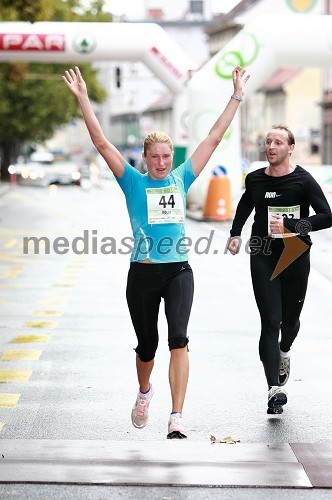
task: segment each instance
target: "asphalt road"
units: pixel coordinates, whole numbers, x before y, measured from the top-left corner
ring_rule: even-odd
[[[68,186],[47,188],[19,187],[11,189],[0,199],[0,371],[13,370],[14,379],[2,381],[0,392],[20,395],[15,406],[0,409],[0,439],[87,439],[130,441],[163,441],[166,437],[170,398],[167,376],[168,360],[166,325],[162,308],[160,318],[160,343],[152,380],[156,390],[152,405],[149,425],[143,430],[133,429],[129,415],[137,393],[134,350],[135,338],[124,298],[129,259],[127,241],[131,234],[124,198],[112,179],[103,188],[87,190]],[[187,220],[187,234],[191,239],[189,258],[195,277],[195,299],[189,327],[191,372],[184,415],[190,441],[208,442],[211,435],[221,438],[229,435],[243,443],[324,443],[332,438],[331,364],[332,344],[331,336],[332,307],[331,229],[313,235],[312,266],[309,288],[301,320],[302,327],[292,353],[292,371],[288,385],[289,401],[282,416],[272,418],[266,414],[267,387],[258,355],[259,318],[252,292],[249,271],[249,257],[244,247],[236,257],[225,253],[230,223],[205,223]],[[0,498],[136,498],[147,493],[150,498],[180,499],[187,498],[267,499],[266,490],[225,488],[217,489],[168,488],[56,486],[55,485],[0,485]],[[268,499],[331,498],[331,491],[269,490]],[[14,350],[28,351],[35,359],[8,360],[5,353]],[[46,247],[34,252],[30,237],[45,238]],[[16,338],[39,336],[39,342],[22,343]],[[243,238],[248,237],[250,227],[248,223]]]

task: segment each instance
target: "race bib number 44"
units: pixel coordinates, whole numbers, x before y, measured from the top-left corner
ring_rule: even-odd
[[[285,218],[298,219],[300,218],[300,205],[295,205],[297,206],[283,207],[274,207],[268,206],[268,234],[270,234],[270,221],[273,220],[273,216],[277,215],[281,216]],[[286,237],[286,234],[273,234],[275,235],[270,235],[276,238]],[[295,234],[287,233],[287,235],[291,236],[295,236]]]
[[[178,223],[184,223],[184,204],[182,196],[177,186],[166,186],[168,187],[156,188],[147,188],[146,191],[147,198],[148,220],[148,224]]]

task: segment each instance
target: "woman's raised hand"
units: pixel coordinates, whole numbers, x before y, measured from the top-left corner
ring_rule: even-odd
[[[65,76],[62,76],[62,78],[65,83],[71,92],[78,98],[79,96],[83,96],[87,95],[87,90],[85,82],[80,72],[79,68],[75,65],[75,72],[73,69],[69,69],[69,71],[65,71]]]
[[[236,66],[232,72],[232,76],[234,88],[234,94],[241,96],[244,94],[244,89],[247,82],[251,75],[245,74],[246,72],[247,71],[240,66]]]

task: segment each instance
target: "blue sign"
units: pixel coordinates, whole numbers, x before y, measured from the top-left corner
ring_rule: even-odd
[[[227,171],[226,167],[225,167],[221,165],[216,165],[212,170],[212,175],[215,176],[225,176],[227,175]]]

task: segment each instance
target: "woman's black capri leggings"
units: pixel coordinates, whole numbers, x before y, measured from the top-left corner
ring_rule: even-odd
[[[145,264],[137,262],[132,262],[128,274],[126,296],[131,317],[138,341],[138,345],[135,350],[141,361],[147,362],[154,359],[159,340],[158,329],[158,317],[161,298],[164,299],[166,316],[168,325],[168,341],[169,349],[183,348],[188,344],[187,329],[193,298],[194,289],[193,272],[188,262],[178,262],[154,264]]]

